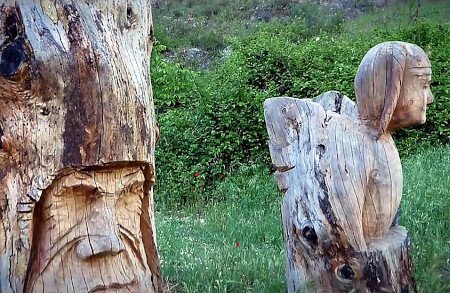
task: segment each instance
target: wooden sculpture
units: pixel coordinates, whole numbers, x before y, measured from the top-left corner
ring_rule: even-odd
[[[427,105],[433,100],[430,89],[431,71],[430,63],[424,51],[415,45],[401,42],[388,42],[377,45],[367,53],[361,63],[355,79],[357,104],[337,93],[330,92],[313,100],[282,97],[265,100],[265,117],[270,139],[269,143],[272,160],[277,170],[276,175],[279,188],[283,192],[282,216],[286,246],[287,264],[286,262],[288,292],[416,292],[416,286],[412,276],[408,234],[405,228],[398,226],[391,226],[400,203],[402,192],[402,171],[400,159],[390,132],[397,128],[424,123]]]
[[[149,57],[153,44],[151,10],[147,1],[30,0],[3,0],[0,5],[0,187],[0,292],[162,292],[158,253],[156,248],[152,190],[154,179],[155,122],[149,71]]]

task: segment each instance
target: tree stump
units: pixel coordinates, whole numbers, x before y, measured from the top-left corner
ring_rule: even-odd
[[[432,101],[429,85],[431,78],[431,66],[426,54],[418,46],[400,42],[387,42],[379,45],[370,50],[362,61],[355,80],[357,104],[336,92],[329,92],[315,99],[273,98],[265,101],[265,118],[270,140],[269,147],[279,189],[283,192],[282,215],[286,245],[286,276],[288,292],[417,292],[412,272],[409,237],[405,228],[398,226],[391,227],[401,200],[403,179],[400,159],[390,133],[394,129],[425,122],[426,105]]]
[[[62,0],[20,1],[5,0],[0,5],[0,131],[1,138],[0,161],[0,187],[0,292],[161,292],[161,277],[156,243],[153,210],[154,154],[156,131],[149,68],[149,59],[153,41],[151,11],[148,1],[108,1]]]

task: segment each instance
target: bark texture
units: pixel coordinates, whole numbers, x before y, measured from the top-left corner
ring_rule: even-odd
[[[105,1],[65,0],[15,1],[5,0],[0,5],[0,124],[1,131],[0,170],[0,292],[157,292],[161,290],[159,263],[155,235],[152,188],[154,180],[155,123],[149,69],[149,58],[152,47],[153,33],[150,4],[146,1]]]
[[[411,275],[408,232],[402,227],[390,227],[400,202],[402,187],[402,171],[397,151],[390,135],[375,140],[377,134],[359,123],[357,107],[350,99],[336,92],[329,92],[311,101],[288,98],[276,98],[265,100],[265,116],[270,139],[269,144],[272,160],[277,170],[276,175],[279,189],[283,192],[282,217],[286,247],[287,262],[286,267],[288,292],[377,292],[399,292],[404,289],[414,293],[415,285]]]

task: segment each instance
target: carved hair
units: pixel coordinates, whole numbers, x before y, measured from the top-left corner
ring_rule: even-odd
[[[376,45],[368,51],[361,62],[356,75],[354,83],[358,109],[361,120],[366,121],[377,131],[379,137],[385,132],[390,122],[397,104],[397,101],[400,95],[403,81],[406,70],[414,68],[430,68],[431,66],[428,58],[423,50],[416,45],[403,42],[387,42]]]

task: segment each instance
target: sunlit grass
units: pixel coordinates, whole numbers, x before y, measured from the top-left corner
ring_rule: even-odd
[[[190,206],[178,211],[165,210],[156,213],[159,249],[162,261],[163,275],[170,284],[173,292],[284,292],[285,259],[279,208],[281,198],[271,177],[263,168],[249,167],[221,182],[215,192],[221,193],[220,198],[227,198],[224,202],[201,206]],[[450,162],[450,148],[448,147],[422,153],[404,160],[404,188],[402,224],[410,231],[413,247],[413,253],[416,275],[421,292],[450,292]]]
[[[406,160],[403,167],[404,171],[403,218],[402,224],[410,231],[413,247],[413,254],[416,267],[416,275],[422,292],[450,292],[450,147],[427,151]]]
[[[374,10],[352,20],[346,21],[344,27],[344,32],[355,35],[369,33],[375,29],[390,29],[394,30],[412,23],[417,9],[415,5],[398,4],[392,7]],[[424,0],[421,6],[417,12],[417,19],[424,19],[431,20],[438,23],[447,23],[450,19],[450,6],[448,1],[436,1]]]
[[[279,214],[279,207],[281,198],[271,177],[263,168],[252,168],[245,170],[219,184],[215,192],[221,193],[220,198],[227,198],[224,202],[201,207],[190,207],[182,211],[160,212],[156,214],[158,235],[158,242],[162,261],[163,273],[171,284],[178,284],[173,291],[190,292],[282,292],[284,288],[284,245],[282,239],[282,229]]]

